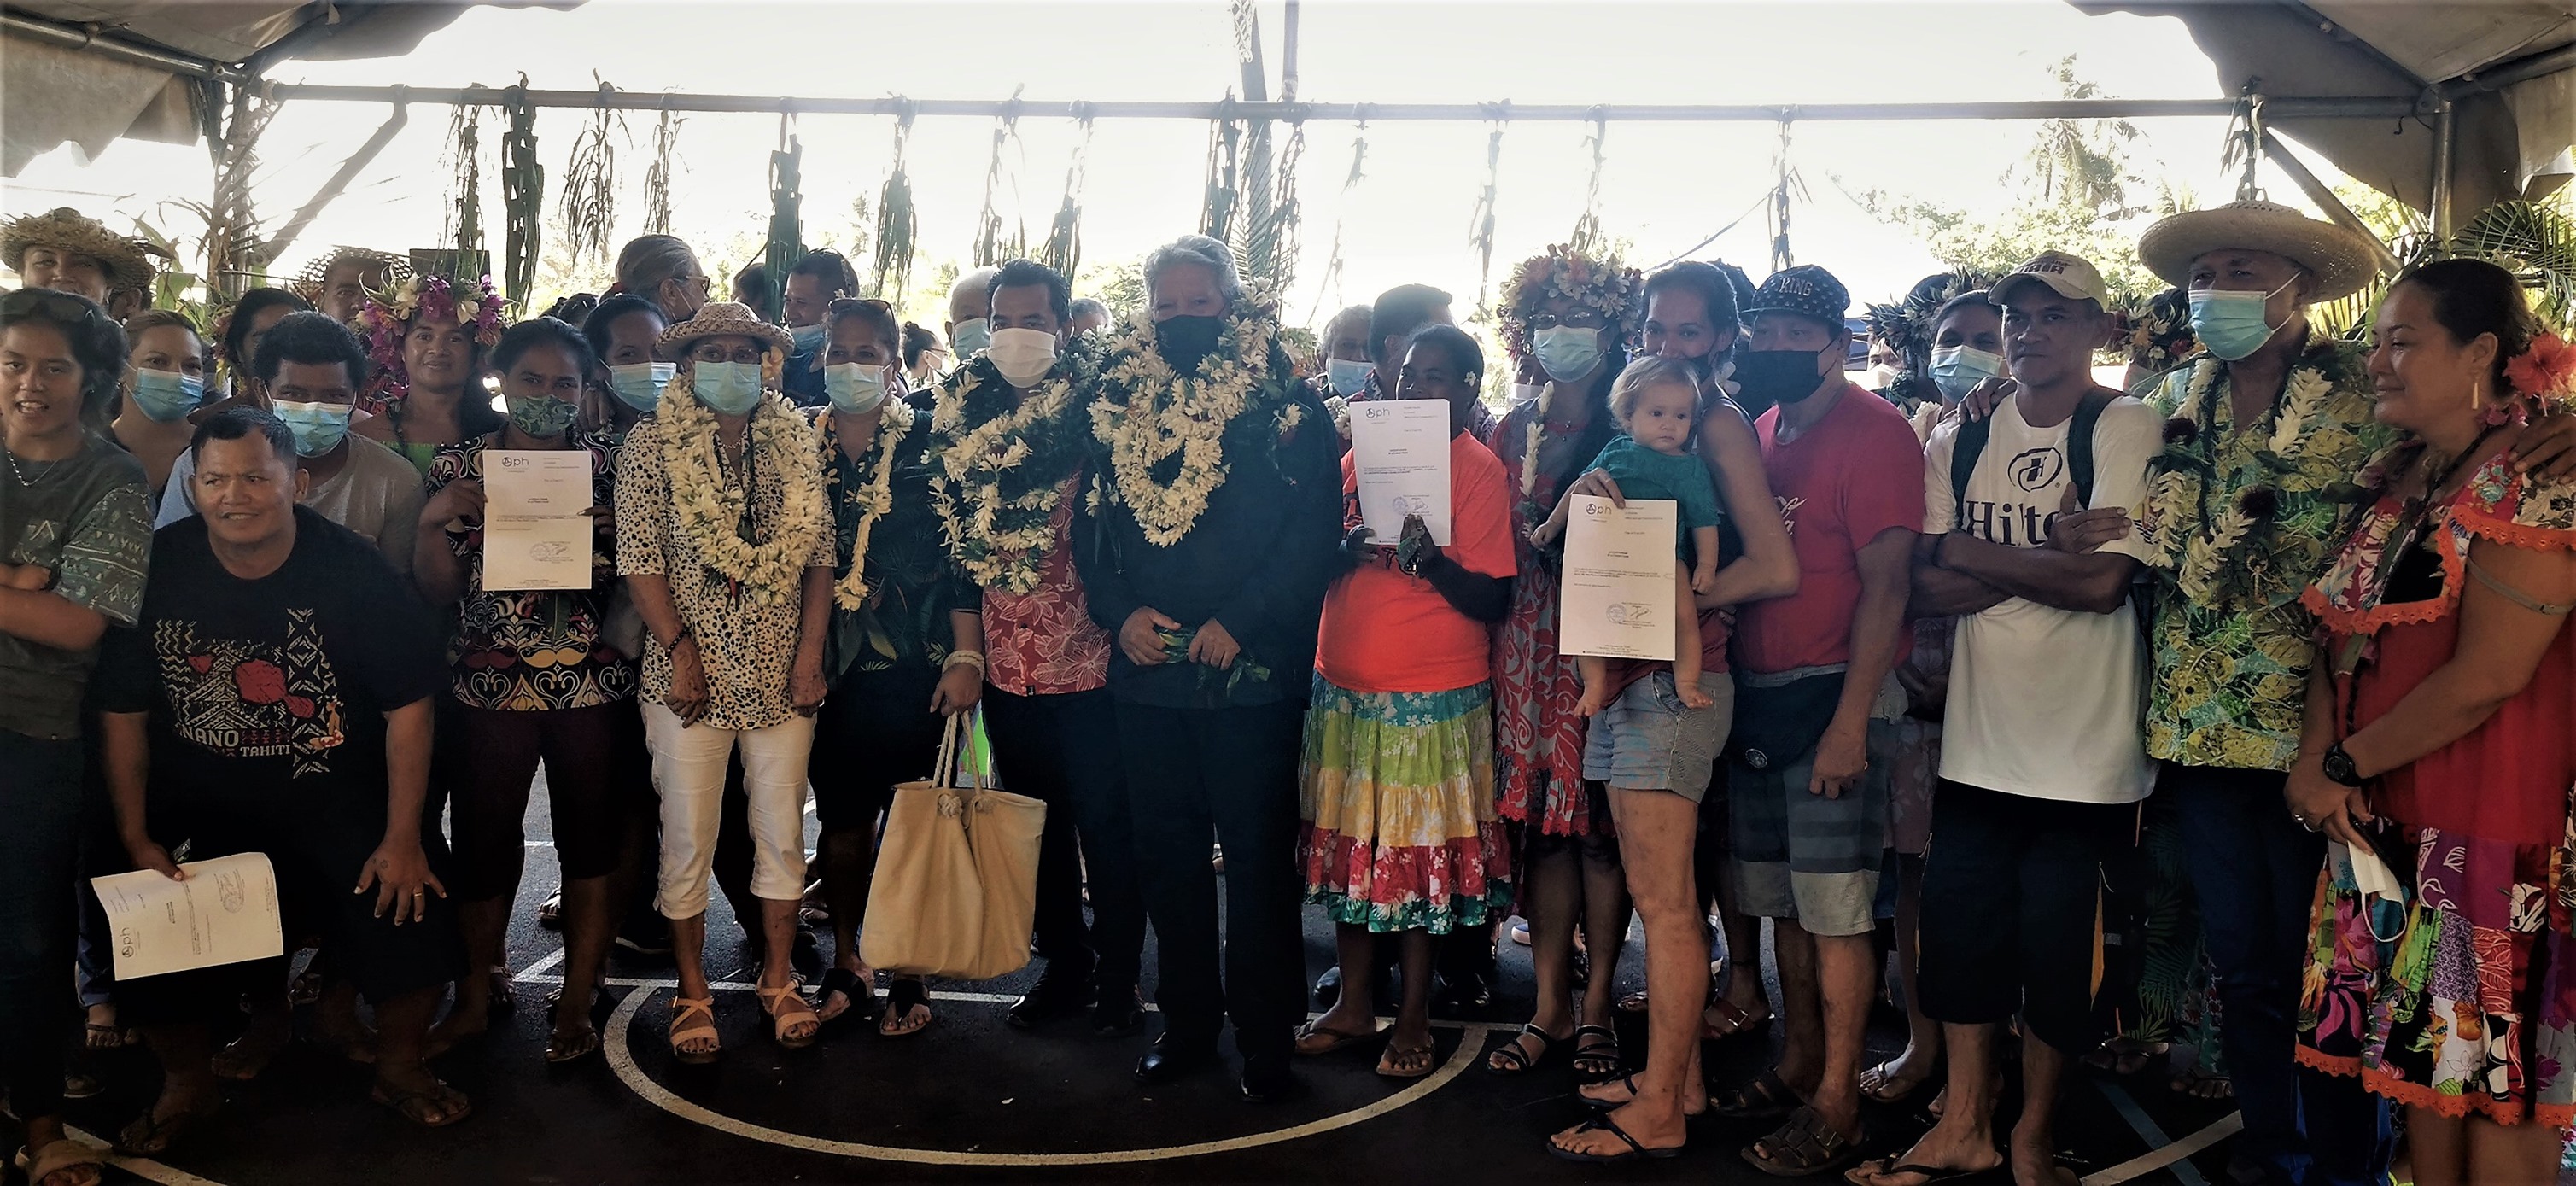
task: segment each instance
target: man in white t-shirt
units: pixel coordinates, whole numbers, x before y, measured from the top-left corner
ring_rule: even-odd
[[[2046,547],[2050,525],[2063,510],[2141,504],[2162,426],[2150,408],[2093,382],[2090,356],[2112,330],[2101,279],[2090,263],[2051,251],[1994,285],[2012,380],[1990,380],[2000,398],[1986,421],[1942,423],[1926,453],[1926,530],[1914,556],[1917,608],[1959,616],[1923,892],[1919,983],[1924,1013],[1943,1023],[1949,1058],[1948,1101],[1941,1121],[1907,1153],[1863,1168],[1872,1186],[1913,1186],[1933,1176],[1896,1167],[1973,1171],[1997,1164],[1990,1128],[1999,1082],[1992,1052],[2004,1022],[2021,1017],[2025,1104],[2004,1156],[2021,1186],[2063,1181],[2054,1163],[2053,1112],[2067,1066],[2099,1042],[2093,1020],[2101,867],[2105,855],[2130,843],[2155,771],[2144,750],[2141,717],[2147,656],[2129,592],[2143,565],[2134,536],[2081,557]]]

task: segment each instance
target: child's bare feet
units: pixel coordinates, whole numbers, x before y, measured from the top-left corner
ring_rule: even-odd
[[[1676,683],[1676,693],[1686,707],[1693,709],[1702,709],[1714,706],[1716,700],[1699,687],[1697,681],[1693,681]]]

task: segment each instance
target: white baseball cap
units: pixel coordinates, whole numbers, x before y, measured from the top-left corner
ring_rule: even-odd
[[[2093,264],[2070,253],[2051,251],[2038,255],[1989,287],[1989,302],[2000,306],[2014,289],[2025,282],[2040,282],[2061,296],[2071,299],[2090,300],[2106,311],[2111,305],[2104,282]]]

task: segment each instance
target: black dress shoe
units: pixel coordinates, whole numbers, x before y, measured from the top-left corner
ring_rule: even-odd
[[[1029,1029],[1047,1022],[1078,1013],[1090,1004],[1090,990],[1084,977],[1058,975],[1051,969],[1041,975],[1035,984],[1006,1011],[1006,1023],[1015,1028]]]
[[[1319,1007],[1330,1008],[1337,1000],[1341,991],[1342,979],[1340,966],[1335,965],[1324,972],[1315,982],[1313,988],[1314,1000]]]
[[[1089,1029],[1094,1037],[1111,1038],[1132,1035],[1143,1027],[1145,1013],[1140,995],[1134,988],[1117,992],[1103,992],[1092,1007]]]
[[[1218,1063],[1214,1042],[1191,1042],[1166,1033],[1155,1040],[1136,1065],[1135,1076],[1139,1082],[1151,1086],[1167,1084]]]
[[[1252,1054],[1244,1057],[1240,1089],[1244,1100],[1254,1104],[1267,1104],[1285,1101],[1303,1093],[1304,1086],[1291,1070],[1290,1060],[1285,1054]]]

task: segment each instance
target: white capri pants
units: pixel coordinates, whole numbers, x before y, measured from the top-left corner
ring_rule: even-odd
[[[656,908],[667,919],[686,919],[703,915],[708,908],[711,867],[719,831],[728,760],[738,745],[742,756],[754,858],[750,888],[755,896],[772,902],[801,899],[805,882],[803,826],[808,757],[816,726],[813,718],[794,714],[774,726],[750,730],[721,729],[702,723],[687,726],[665,706],[649,702],[641,705],[660,806],[661,850]]]

